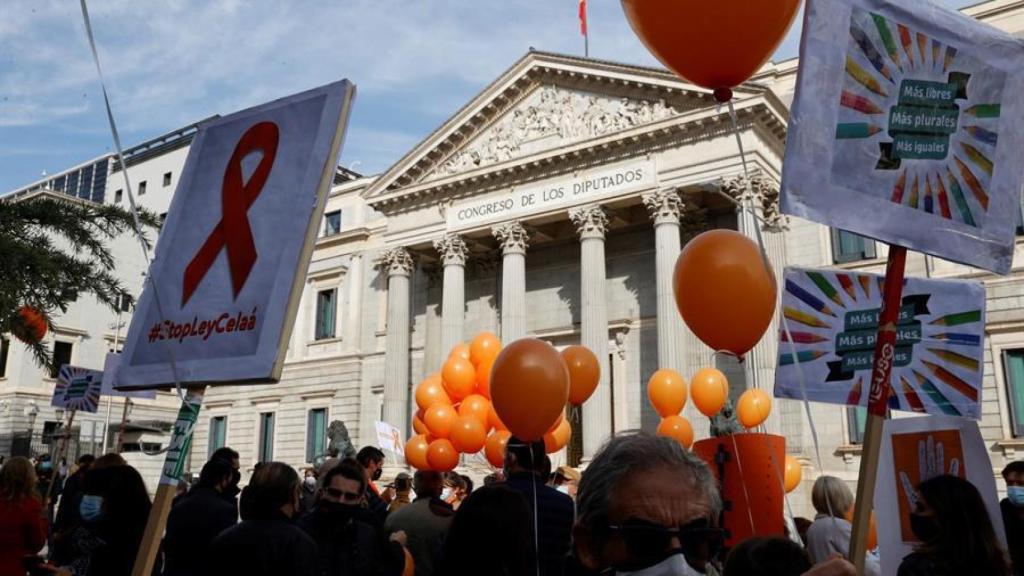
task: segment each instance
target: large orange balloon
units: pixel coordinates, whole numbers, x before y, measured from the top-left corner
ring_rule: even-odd
[[[20,307],[10,323],[11,331],[18,339],[27,344],[33,345],[41,341],[47,332],[48,326],[45,316],[36,308],[29,306]]]
[[[407,441],[404,452],[407,463],[418,470],[429,470],[430,466],[427,459],[427,454],[429,446],[426,435],[420,435],[414,436]]]
[[[485,447],[487,435],[486,426],[473,416],[461,416],[456,419],[451,428],[450,439],[456,450],[462,453],[471,454],[475,454]]]
[[[458,400],[473,393],[476,387],[476,376],[474,367],[469,361],[453,354],[446,361],[442,370],[442,378],[445,390],[453,400]]]
[[[489,427],[488,418],[491,407],[491,402],[479,394],[472,394],[463,399],[458,408],[458,414],[461,416],[467,416],[475,418],[485,427]]]
[[[470,345],[470,361],[475,366],[479,366],[486,361],[495,359],[501,348],[501,344],[499,338],[494,334],[490,332],[484,332],[477,335],[472,341]]]
[[[571,437],[572,429],[568,419],[563,418],[553,431],[546,433],[543,438],[546,453],[550,454],[561,450],[567,445]]]
[[[661,417],[666,418],[680,413],[685,405],[687,398],[687,389],[685,380],[678,372],[668,369],[662,369],[655,372],[649,380],[647,389],[649,400]]]
[[[436,404],[424,410],[424,422],[432,435],[444,439],[449,438],[452,425],[457,417],[457,413],[452,406],[445,404]]]
[[[431,442],[427,451],[427,461],[432,471],[445,472],[453,470],[457,466],[459,459],[459,455],[451,442],[446,439],[438,439]]]
[[[656,431],[657,435],[673,439],[688,449],[692,446],[694,438],[694,432],[691,424],[685,417],[678,415],[671,415],[662,419]]]
[[[773,273],[756,244],[738,231],[719,229],[702,233],[687,244],[678,257],[673,274],[674,294],[678,309],[684,321],[698,338],[715,351],[727,351],[741,357],[754,347],[764,334],[773,316],[776,300],[776,285]],[[774,4],[773,0],[759,0],[749,5]],[[707,3],[675,2],[679,5],[702,5]],[[718,0],[728,4],[731,0]]]
[[[749,389],[743,393],[740,397],[736,408],[737,418],[740,424],[747,428],[755,428],[765,421],[770,413],[771,409],[771,398],[763,389]]]
[[[451,400],[444,388],[440,376],[435,375],[427,378],[417,386],[415,394],[416,403],[420,409],[425,409],[437,403],[450,404]]]
[[[418,434],[428,434],[429,430],[426,425],[423,419],[425,416],[425,412],[422,408],[414,414],[413,421],[413,425],[414,431]]]
[[[488,427],[497,431],[508,431],[508,428],[500,418],[494,408],[493,403],[492,403],[489,409],[488,418]]]
[[[487,439],[485,445],[485,455],[489,463],[494,467],[499,468],[503,467],[504,463],[506,449],[511,433],[507,431],[498,430],[491,434]]]
[[[600,378],[600,365],[597,358],[592,351],[583,346],[570,346],[562,351],[562,356],[569,371],[570,381],[569,402],[574,405],[582,405],[595,391]]]
[[[622,0],[622,6],[633,29],[650,51],[665,65],[690,82],[710,89],[735,87],[745,81],[759,69],[775,51],[784,38],[799,8],[800,0],[721,0],[711,1],[649,0]]]
[[[784,478],[784,486],[786,493],[790,493],[798,487],[802,478],[802,468],[800,463],[797,458],[791,455],[787,455],[785,459]]]
[[[692,379],[690,389],[694,405],[706,416],[711,417],[717,414],[722,409],[728,396],[729,389],[728,382],[724,374],[715,368],[704,368],[697,372]]]
[[[458,357],[463,359],[469,361],[471,357],[470,346],[464,343],[460,343],[455,345],[450,352],[449,358],[454,357]]]
[[[490,381],[491,373],[496,356],[484,361],[476,367],[476,376],[477,382],[476,393],[490,400]]]
[[[522,339],[508,345],[499,355],[495,361],[491,377],[491,394],[495,409],[501,420],[515,436],[527,442],[540,441],[562,413],[568,398],[569,374],[564,361],[558,351],[546,343],[536,339]]]

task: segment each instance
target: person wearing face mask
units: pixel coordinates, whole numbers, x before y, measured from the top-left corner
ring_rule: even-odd
[[[568,466],[559,466],[555,471],[552,484],[555,489],[575,499],[581,474],[576,469]]]
[[[445,482],[445,486],[442,492],[441,499],[451,505],[453,510],[457,511],[466,497],[467,493],[465,480],[458,474],[452,472],[447,475]]]
[[[163,543],[164,563],[163,576],[190,576],[200,572],[202,563],[207,554],[210,544],[219,533],[237,523],[237,511],[233,505],[224,499],[223,494],[233,481],[234,471],[230,462],[220,459],[212,459],[203,466],[198,483],[187,493],[175,499],[168,517]]]
[[[1000,506],[1007,539],[1007,544],[1015,574],[1019,576],[1024,575],[1024,461],[1013,461],[1003,469],[1002,474],[1007,487],[1007,497],[1001,501]]]
[[[306,468],[303,472],[303,476],[302,493],[300,497],[300,515],[306,514],[313,508],[317,493],[318,485],[316,473],[312,468]]]
[[[319,551],[318,561],[320,573],[332,576],[400,576],[404,570],[405,556],[403,545],[406,540],[404,532],[398,531],[386,538],[381,524],[375,514],[362,507],[365,497],[365,472],[356,462],[344,461],[329,470],[326,474],[313,509],[299,520],[298,525],[317,543]]]
[[[903,559],[898,570],[898,576],[959,576],[969,574],[992,576],[1009,576],[1011,572],[1005,553],[997,538],[982,497],[973,484],[957,476],[941,475],[922,482],[918,487],[914,507],[910,515],[911,529],[919,541],[914,551]]]
[[[221,493],[224,500],[232,504],[237,511],[239,507],[238,498],[241,491],[239,487],[241,478],[240,467],[240,461],[238,452],[226,446],[217,449],[210,457],[210,460],[219,459],[230,463],[232,470],[232,475],[231,482]]]
[[[368,446],[361,449],[356,456],[356,461],[366,470],[366,506],[376,514],[382,523],[387,516],[389,504],[393,496],[393,491],[387,488],[382,494],[374,482],[382,477],[384,458],[384,453],[376,447]]]

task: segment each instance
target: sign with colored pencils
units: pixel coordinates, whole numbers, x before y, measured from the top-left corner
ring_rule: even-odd
[[[1024,41],[937,6],[923,7],[890,0],[809,0],[801,57],[801,73],[792,110],[783,177],[782,211],[897,245],[1004,274],[1011,269],[1018,194],[1024,182],[1024,132],[1015,125],[1024,112]]]
[[[55,407],[93,413],[97,412],[104,372],[75,367],[68,365],[63,365],[59,371],[51,403]]]
[[[781,329],[775,391],[777,397],[804,399],[799,380],[803,376],[808,400],[837,404],[866,406],[883,292],[884,276],[826,269],[786,268],[784,276],[783,312],[790,332]],[[911,279],[906,280],[898,320],[889,405],[893,409],[934,414],[980,418],[983,358],[985,291],[980,283],[965,281]]]

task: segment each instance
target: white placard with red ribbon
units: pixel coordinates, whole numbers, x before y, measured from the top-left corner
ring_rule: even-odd
[[[302,285],[337,162],[354,88],[348,81],[342,81],[203,123],[194,140],[158,244],[148,280],[133,318],[115,388],[134,389],[184,384],[205,384],[277,381],[280,375]]]

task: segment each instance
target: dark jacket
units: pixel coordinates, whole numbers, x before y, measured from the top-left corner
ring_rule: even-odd
[[[897,576],[952,576],[950,572],[929,556],[919,552],[913,552],[904,557],[898,569]]]
[[[164,559],[164,576],[192,576],[200,572],[207,556],[210,544],[218,534],[237,523],[237,510],[218,491],[206,486],[197,485],[188,492],[175,500],[168,517],[163,543]]]
[[[142,523],[132,526],[119,522],[103,520],[98,523],[81,523],[71,531],[68,537],[69,562],[60,564],[77,576],[129,576],[132,572],[133,567],[145,527],[145,519]]]
[[[1007,499],[1003,499],[1000,504],[1005,531],[1008,551],[1010,555],[1015,575],[1024,575],[1024,522],[1018,514],[1020,509],[1016,507]]]
[[[377,517],[378,521],[383,524],[387,517],[388,513],[388,505],[377,493],[374,489],[369,486],[367,486],[365,493],[367,506],[369,510],[373,512]]]
[[[299,520],[298,526],[316,542],[319,552],[319,574],[326,576],[399,576],[403,573],[405,557],[402,546],[396,542],[389,542],[384,533],[383,527],[374,514],[365,508],[332,505],[321,501],[312,511]]]
[[[534,505],[534,492],[536,497],[539,557],[542,576],[563,576],[567,557],[571,550],[572,540],[572,530],[575,519],[575,508],[572,498],[544,484],[538,476],[525,472],[518,472],[510,475],[505,485],[523,494],[532,510]]]
[[[224,531],[213,540],[204,562],[207,576],[224,576],[230,574],[250,576],[316,576],[320,573],[317,568],[318,549],[313,540],[282,513],[276,513],[270,516],[246,520]]]

